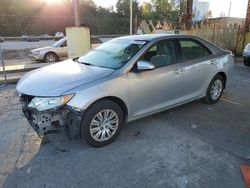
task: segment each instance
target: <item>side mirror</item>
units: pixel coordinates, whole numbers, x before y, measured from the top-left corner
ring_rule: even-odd
[[[154,66],[151,62],[143,60],[141,60],[137,62],[137,66],[138,70],[153,70],[155,68],[155,64]]]

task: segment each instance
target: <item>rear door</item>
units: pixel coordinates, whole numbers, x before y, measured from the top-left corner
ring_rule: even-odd
[[[191,99],[199,97],[208,86],[212,78],[215,74],[217,70],[217,62],[216,55],[213,55],[211,51],[205,46],[200,42],[193,39],[179,39],[178,41],[180,61],[180,68],[184,78],[184,82],[183,86],[182,95],[186,101]]]

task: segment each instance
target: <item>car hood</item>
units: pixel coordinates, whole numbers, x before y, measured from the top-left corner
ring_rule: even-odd
[[[47,66],[30,72],[24,75],[19,81],[16,88],[18,93],[34,96],[59,96],[68,91],[75,88],[103,78],[109,75],[114,71],[113,69],[103,68],[95,66],[90,66],[78,63],[71,60],[66,61]]]
[[[40,51],[46,51],[54,48],[51,46],[45,46],[47,47],[38,48],[31,50],[31,52]]]

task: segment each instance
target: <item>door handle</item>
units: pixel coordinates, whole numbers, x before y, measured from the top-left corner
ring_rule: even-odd
[[[217,65],[217,60],[213,59],[215,60],[211,60],[210,63],[210,64],[215,65]]]
[[[175,71],[176,74],[180,74],[184,72],[185,71],[181,68],[177,68]]]

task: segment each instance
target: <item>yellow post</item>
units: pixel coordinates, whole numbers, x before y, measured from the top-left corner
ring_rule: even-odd
[[[74,58],[79,57],[84,54],[91,50],[90,30],[89,27],[67,27],[66,30],[68,52],[68,56],[70,59]]]

